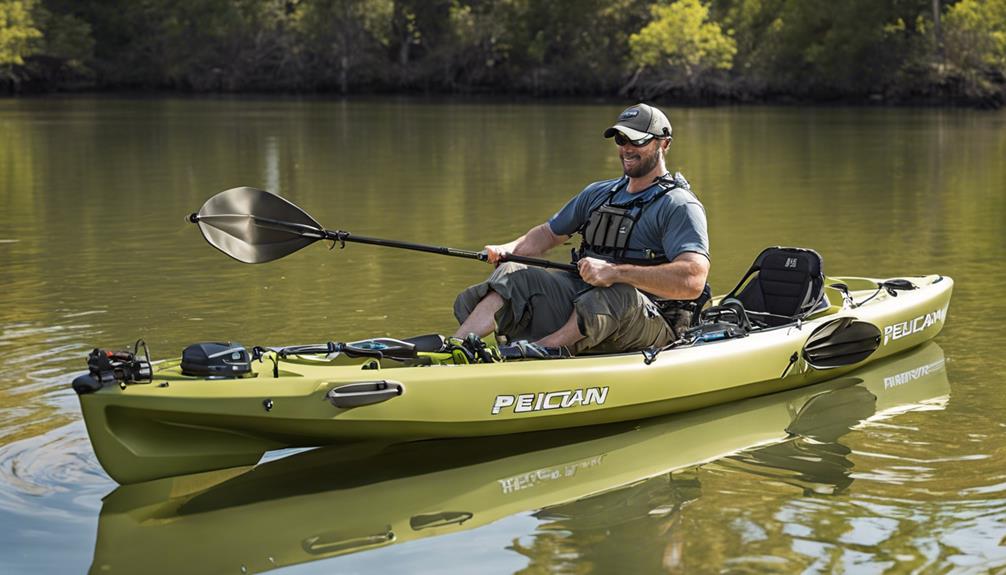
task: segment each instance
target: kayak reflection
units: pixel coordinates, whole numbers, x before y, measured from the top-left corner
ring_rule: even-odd
[[[516,513],[533,510],[551,536],[567,538],[635,521],[659,522],[659,532],[670,528],[680,506],[701,496],[701,486],[689,469],[713,461],[797,485],[809,493],[835,493],[852,484],[849,450],[837,441],[864,419],[911,408],[949,394],[942,349],[931,343],[819,385],[682,414],[637,422],[515,436],[429,441],[393,445],[369,443],[307,451],[261,465],[151,481],[117,488],[103,501],[92,572],[257,572],[481,526]],[[535,560],[549,554],[514,543],[513,550]],[[547,544],[548,537],[536,537],[531,547]]]

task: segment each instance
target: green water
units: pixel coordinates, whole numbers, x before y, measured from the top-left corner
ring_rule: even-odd
[[[358,245],[330,251],[319,245],[269,265],[242,266],[208,247],[184,217],[217,191],[244,184],[264,188],[295,201],[326,226],[364,235],[472,249],[510,239],[544,220],[588,182],[619,175],[614,145],[599,136],[621,106],[398,101],[136,100],[110,99],[0,100],[0,526],[0,572],[81,573],[92,567],[103,497],[115,488],[93,457],[69,383],[95,345],[117,349],[143,336],[157,358],[175,356],[192,341],[223,339],[256,346],[453,331],[451,304],[456,292],[489,272],[478,262]],[[489,522],[441,528],[431,536],[331,558],[313,555],[288,572],[850,572],[985,572],[1006,569],[1006,477],[1002,382],[1005,373],[1001,260],[1006,250],[1006,114],[956,110],[753,108],[667,109],[675,134],[668,166],[685,174],[708,209],[714,291],[726,292],[765,245],[799,245],[820,250],[829,273],[878,277],[941,273],[957,281],[946,329],[937,340],[944,354],[950,393],[918,398],[900,413],[862,423],[853,416],[838,439],[799,438],[800,450],[765,453],[753,448],[731,457],[700,458],[685,469],[655,476],[612,475],[596,484],[603,497],[571,490],[573,501],[544,497],[513,505]],[[179,555],[217,543],[253,556],[239,529],[173,542]],[[832,483],[799,479],[799,463],[809,459],[832,461],[845,471]],[[560,452],[555,462],[516,463],[498,479],[568,462]],[[249,525],[277,520],[259,507],[249,507],[242,519]],[[196,574],[208,566],[194,553],[188,570]],[[673,454],[682,447],[669,440],[664,455]],[[335,504],[331,528],[341,525]]]

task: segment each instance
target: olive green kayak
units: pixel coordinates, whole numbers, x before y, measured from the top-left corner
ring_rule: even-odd
[[[714,460],[815,493],[838,493],[853,481],[853,467],[835,446],[843,435],[864,421],[889,418],[911,409],[940,409],[950,392],[942,350],[933,342],[842,376],[811,386],[691,412],[641,421],[502,437],[429,441],[385,446],[371,442],[308,451],[248,468],[224,470],[122,486],[105,498],[100,514],[91,573],[254,573],[481,527],[514,514],[534,511],[541,520],[562,516],[581,528],[618,524],[651,515],[659,508],[673,513],[675,501],[700,495],[702,486],[690,469]]]
[[[953,285],[951,278],[936,275],[882,280],[848,277],[828,277],[824,305],[809,317],[779,326],[755,329],[736,337],[710,330],[663,350],[609,355],[585,355],[572,358],[464,364],[444,353],[417,354],[422,361],[399,362],[367,357],[347,358],[343,347],[330,347],[334,353],[292,354],[262,349],[242,377],[186,376],[180,361],[161,362],[140,377],[82,376],[74,382],[92,445],[102,466],[113,479],[123,484],[182,474],[255,464],[266,451],[372,440],[397,442],[430,438],[485,436],[558,429],[632,420],[697,409],[817,383],[922,344],[936,336],[944,325]]]

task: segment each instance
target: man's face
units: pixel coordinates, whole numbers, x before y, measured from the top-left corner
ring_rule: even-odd
[[[619,155],[625,175],[634,178],[645,176],[657,166],[660,160],[662,141],[652,137],[646,144],[637,147],[628,141],[621,145],[616,144],[619,150]]]

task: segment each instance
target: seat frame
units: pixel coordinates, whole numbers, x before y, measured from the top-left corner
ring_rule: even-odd
[[[827,303],[824,290],[823,257],[813,249],[794,247],[773,246],[765,249],[761,252],[739,282],[721,301],[741,304],[752,326],[762,328],[777,327],[801,321]],[[794,294],[765,293],[765,282],[776,284],[798,284]],[[768,305],[769,298],[774,299],[784,298],[789,299],[796,298],[797,303],[785,310],[779,310],[777,305]],[[771,271],[772,278],[761,279]],[[806,264],[806,269],[801,269],[801,262]],[[781,260],[782,266],[776,265]],[[759,300],[763,305],[756,305]]]

